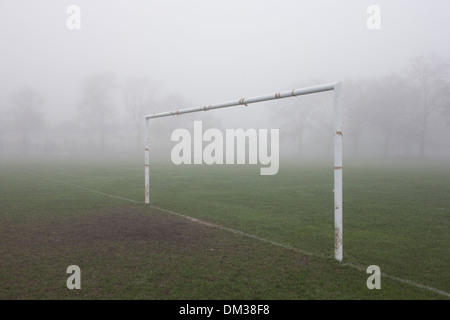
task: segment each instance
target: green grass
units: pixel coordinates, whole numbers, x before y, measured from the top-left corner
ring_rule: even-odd
[[[332,165],[325,163],[295,165],[281,162],[279,174],[272,176],[259,176],[259,166],[177,166],[156,164],[151,167],[151,200],[153,205],[302,250],[312,255],[307,255],[223,229],[209,227],[143,205],[143,164],[123,161],[71,161],[61,160],[3,161],[0,166],[0,299],[68,299],[77,298],[100,299],[449,299],[444,295],[383,276],[381,290],[367,290],[365,269],[370,265],[378,265],[383,273],[450,293],[450,166],[440,163],[347,163],[344,169],[344,265],[333,260],[333,178]],[[65,288],[67,276],[65,269],[72,264],[79,265],[82,271],[82,289],[77,291]],[[131,199],[140,203],[109,197],[105,194]]]

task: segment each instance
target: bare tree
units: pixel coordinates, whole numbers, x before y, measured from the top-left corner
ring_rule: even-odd
[[[44,100],[38,91],[28,87],[24,87],[12,93],[9,100],[10,104],[9,111],[11,123],[10,124],[13,130],[17,132],[21,137],[20,142],[21,140],[20,150],[23,152],[28,152],[30,148],[30,143],[33,135],[43,130],[44,126],[44,115],[40,109]]]
[[[173,130],[187,125],[191,121],[188,118],[180,116],[181,117],[175,116],[177,117],[171,117],[158,119],[154,119],[151,123],[152,129],[152,133],[154,132],[159,138],[164,139],[168,138],[170,142],[170,137]],[[161,98],[160,102],[161,110],[159,107],[156,112],[168,110],[177,110],[187,108],[192,106],[186,99],[184,96],[178,93],[169,93]]]
[[[447,86],[442,87],[442,106],[441,113],[446,119],[446,125],[449,126],[450,126],[450,84],[448,83],[447,82]]]
[[[370,126],[370,118],[367,116],[368,108],[370,108],[370,96],[369,92],[374,81],[373,79],[364,79],[357,81],[346,81],[343,93],[344,117],[344,125],[346,137],[353,143],[353,156],[356,157],[359,155],[359,149],[361,137],[365,129]]]
[[[116,84],[115,77],[111,72],[105,72],[86,77],[82,83],[82,95],[79,107],[80,115],[100,134],[100,144],[102,149],[105,149],[106,141],[106,132],[107,126],[111,121],[113,117],[113,106],[112,91]]]
[[[308,120],[311,116],[314,107],[310,104],[306,103],[306,99],[300,101],[298,100],[293,100],[286,102],[282,105],[280,105],[276,108],[273,109],[278,121],[283,129],[283,134],[286,134],[289,139],[296,141],[296,150],[298,155],[302,155],[302,149],[304,137],[306,130],[308,126]]]
[[[142,138],[144,115],[156,111],[158,93],[160,85],[152,81],[146,77],[135,77],[126,80],[123,87],[123,94],[125,102],[125,107],[128,114],[136,131],[136,140],[137,146],[139,149],[143,145]]]
[[[311,100],[312,110],[309,119],[311,125],[311,129],[315,127],[314,132],[320,139],[322,145],[324,145],[327,156],[331,155],[333,150],[332,147],[334,139],[333,131],[334,123],[334,104],[333,91],[329,91],[328,93],[324,93],[313,95],[306,98],[314,98]]]
[[[391,74],[377,79],[373,82],[368,95],[369,99],[368,104],[367,115],[370,125],[381,130],[384,135],[384,144],[383,151],[384,157],[388,157],[389,152],[393,138],[399,134],[399,122],[403,117],[404,114],[408,112],[409,94],[403,78],[396,74]]]
[[[420,56],[412,59],[408,70],[411,78],[410,84],[412,89],[411,94],[414,94],[416,101],[415,106],[417,107],[418,117],[417,127],[419,128],[419,157],[423,158],[425,154],[429,121],[432,115],[439,110],[444,108],[446,93],[449,89],[449,79],[448,79],[450,68],[449,64],[436,54],[426,56]]]
[[[156,118],[149,121],[150,131],[149,130],[150,140],[150,151],[151,157],[166,159],[163,157],[170,156],[170,149],[173,145],[171,141],[171,135],[173,130],[189,126],[192,122],[192,118],[183,116],[175,116],[173,117]],[[169,93],[159,98],[158,106],[154,112],[160,112],[170,110],[177,110],[187,108],[193,106],[186,99],[185,97],[178,93]]]
[[[296,141],[297,145],[296,146],[297,154],[301,155],[303,151],[303,141],[308,128],[314,125],[317,125],[317,122],[326,121],[317,117],[317,109],[325,104],[327,100],[323,94],[306,95],[292,99],[285,99],[282,103],[278,103],[276,107],[272,109],[273,113],[275,119],[283,129],[283,134],[286,134],[289,139]],[[307,84],[296,86],[297,88],[306,87],[309,85]],[[312,80],[312,84],[322,83],[317,80]]]

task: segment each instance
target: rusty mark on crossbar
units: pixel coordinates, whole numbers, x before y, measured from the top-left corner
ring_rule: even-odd
[[[239,100],[239,104],[243,105],[248,106],[244,101],[246,98],[242,98]]]

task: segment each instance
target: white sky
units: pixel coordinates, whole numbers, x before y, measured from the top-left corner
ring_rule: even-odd
[[[27,0],[0,0],[0,106],[5,104],[10,93],[21,86],[28,85],[41,91],[45,98],[45,106],[48,120],[55,121],[73,117],[82,77],[109,69],[121,77],[136,75],[148,76],[162,82],[164,91],[179,93],[187,97],[195,106],[289,89],[299,83],[315,78],[325,82],[354,78],[379,76],[402,70],[413,56],[435,52],[450,58],[450,25],[449,20],[450,4],[448,0],[410,1],[321,0],[317,1],[285,0],[114,0],[107,1],[91,0]],[[67,8],[71,3],[81,8],[81,30],[70,30],[66,28]],[[369,30],[366,25],[368,5],[379,5],[381,12],[381,30]],[[161,105],[161,111],[172,108]]]

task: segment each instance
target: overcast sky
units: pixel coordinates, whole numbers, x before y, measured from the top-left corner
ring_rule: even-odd
[[[28,86],[38,89],[45,98],[46,118],[51,121],[74,117],[76,101],[79,97],[81,78],[97,72],[112,71],[120,77],[139,75],[161,81],[165,92],[175,92],[186,96],[195,106],[289,89],[296,84],[314,78],[327,82],[360,77],[375,77],[398,71],[405,67],[413,56],[435,52],[450,58],[450,25],[449,20],[450,0],[415,1],[315,0],[304,1],[284,0],[112,0],[106,1],[82,0],[0,0],[0,102],[4,105],[9,94],[19,87]],[[65,24],[70,15],[65,11],[72,4],[81,8],[81,30],[69,30]],[[378,5],[381,11],[381,30],[370,30],[366,24],[369,15],[366,11],[369,5]],[[163,105],[161,111],[171,108]]]

